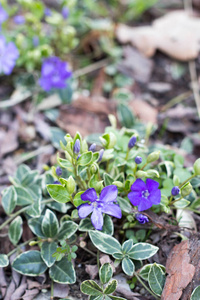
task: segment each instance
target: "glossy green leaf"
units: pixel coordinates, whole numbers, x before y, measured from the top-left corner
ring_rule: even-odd
[[[15,190],[13,186],[10,186],[3,191],[3,195],[1,201],[2,205],[4,209],[4,210],[8,215],[12,213],[15,208],[15,207],[17,203],[17,195]]]
[[[34,203],[30,206],[28,206],[26,210],[26,214],[27,214],[32,217],[36,217],[36,218],[40,216],[41,214],[41,196],[38,196],[40,197],[34,199]]]
[[[77,230],[78,229],[78,225],[75,222],[71,221],[67,221],[63,222],[58,233],[57,238],[59,240],[65,239],[69,239]]]
[[[42,231],[41,225],[42,225],[43,216],[41,216],[37,218],[32,218],[28,220],[28,224],[32,232],[37,236],[43,238],[45,238],[45,236]]]
[[[114,227],[113,222],[111,217],[107,215],[104,215],[104,222],[102,230],[102,232],[110,235],[113,235],[114,231]]]
[[[80,223],[79,224],[79,230],[85,232],[91,230],[95,229],[94,228],[91,222],[91,219],[89,218],[84,218],[86,219],[81,219]]]
[[[191,296],[190,300],[199,300],[200,298],[200,285],[196,287],[193,291],[191,295]]]
[[[44,273],[46,271],[47,267],[41,257],[41,253],[40,252],[35,250],[30,250],[32,251],[28,251],[21,254],[13,261],[12,267],[18,272],[24,275],[31,276],[37,276]]]
[[[119,242],[113,237],[111,236],[96,230],[94,231],[89,231],[89,235],[92,242],[99,250],[103,252],[108,254],[112,254],[117,252],[121,253],[121,246]]]
[[[135,123],[135,119],[133,114],[129,107],[126,105],[121,103],[121,104],[118,105],[117,110],[118,116],[120,121],[122,125],[123,126],[127,128],[133,128],[133,127]]]
[[[104,284],[108,283],[112,277],[113,273],[113,271],[111,265],[108,263],[106,263],[102,265],[99,271],[99,275],[101,283]]]
[[[21,187],[15,187],[15,190],[17,194],[17,205],[22,206],[33,204],[34,201],[32,197],[25,188]]]
[[[74,196],[73,203],[75,206],[76,207],[77,207],[82,204],[87,202],[81,200],[81,196],[84,192],[85,191],[80,191],[82,192],[79,192]]]
[[[10,240],[13,244],[13,245],[17,245],[17,244],[20,239],[22,235],[23,230],[22,228],[22,224],[23,222],[21,217],[19,216],[17,216],[11,223],[9,227],[8,235]]]
[[[123,260],[121,259],[125,256],[123,255],[125,254],[121,253],[116,252],[118,253],[113,253],[112,255],[115,259],[119,260]]]
[[[109,295],[110,294],[111,294],[116,290],[117,286],[117,280],[112,280],[111,283],[110,281],[104,290],[104,293]]]
[[[105,186],[112,185],[112,184],[114,180],[109,174],[106,173],[105,172],[103,176],[104,180]]]
[[[49,272],[50,278],[56,282],[64,284],[71,284],[75,283],[76,279],[76,276],[74,268],[71,262],[70,263],[66,257],[64,257],[59,261],[54,263],[54,265],[50,268]]]
[[[55,237],[58,232],[58,230],[59,226],[58,221],[56,216],[51,210],[47,209],[43,218],[41,227],[43,234],[47,237],[51,237],[49,238]]]
[[[25,164],[21,164],[17,169],[16,174],[15,172],[15,177],[21,182],[25,175],[30,172],[30,168],[26,165]]]
[[[153,265],[154,264],[149,264],[144,266],[143,266],[140,271],[139,274],[141,278],[147,281],[148,281],[148,277],[150,270]],[[162,270],[164,274],[165,272],[165,267],[163,265],[159,264],[157,264]]]
[[[127,253],[130,258],[137,260],[143,260],[153,256],[159,249],[159,248],[150,244],[146,243],[138,243],[134,245],[131,250]]]
[[[135,267],[133,261],[126,257],[124,259],[123,257],[122,264],[122,269],[126,275],[127,274],[128,276],[132,276],[135,270]]]
[[[165,276],[160,266],[155,263],[151,266],[151,268],[149,272],[148,279],[149,285],[151,289],[156,295],[161,296],[163,289],[165,281]]]
[[[189,204],[190,206],[190,201],[189,201],[185,199],[182,199],[174,203],[174,206],[177,208],[184,208],[188,206]]]
[[[47,189],[51,197],[56,201],[61,203],[65,203],[70,201],[70,196],[66,188],[61,185],[57,184],[49,184],[48,186],[47,184]]]
[[[127,299],[120,297],[110,295],[108,296],[112,299],[110,300],[127,300]]]
[[[9,260],[7,255],[5,254],[0,254],[0,267],[5,267],[9,265]]]
[[[50,267],[55,263],[56,259],[56,258],[52,256],[56,251],[57,247],[57,243],[55,242],[43,242],[41,248],[41,256],[44,261],[48,267]]]
[[[83,281],[80,288],[82,293],[86,294],[87,295],[98,296],[102,295],[103,291],[102,289],[95,281],[91,280],[85,280],[87,281]]]
[[[122,246],[122,249],[123,253],[127,253],[128,252],[132,249],[133,245],[133,240],[128,240],[124,242]]]
[[[93,155],[91,151],[84,153],[79,157],[79,158],[77,162],[77,164],[81,166],[85,166],[89,164],[91,162],[92,158]]]
[[[132,211],[132,207],[130,203],[130,200],[126,199],[127,198],[123,198],[119,196],[117,197],[117,201],[122,211],[126,212],[127,213],[131,213]]]

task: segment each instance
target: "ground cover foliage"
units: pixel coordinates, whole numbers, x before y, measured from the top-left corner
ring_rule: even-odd
[[[0,90],[3,99],[0,103],[1,179],[1,219],[0,290],[2,299],[36,299],[37,295],[54,299],[85,299],[112,300],[135,299],[193,300],[200,298],[199,265],[199,182],[200,174],[198,101],[194,87],[197,80],[194,70],[194,61],[189,64],[193,93],[190,88],[186,63],[174,62],[159,52],[153,61],[139,46],[144,36],[132,36],[136,24],[140,33],[141,24],[151,21],[163,10],[167,12],[169,3],[157,1],[83,1],[43,1],[19,0],[10,2],[2,1],[0,5],[1,34],[0,38],[1,60],[0,69],[5,84]],[[197,57],[198,52],[185,54],[173,51],[174,44],[162,44],[157,40],[156,48],[180,60]],[[186,10],[180,13],[180,21],[189,33],[197,19],[189,18]],[[162,17],[153,24],[164,24],[174,14]],[[130,41],[136,48],[119,44]],[[182,4],[177,0],[176,7],[183,9]],[[179,90],[178,97],[173,90]],[[123,30],[129,37],[124,38]],[[185,106],[179,102],[186,101]],[[184,37],[180,34],[181,42]]]

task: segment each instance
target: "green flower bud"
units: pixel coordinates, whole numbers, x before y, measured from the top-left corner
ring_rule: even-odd
[[[90,172],[92,175],[97,173],[99,169],[99,167],[97,163],[93,163],[90,167]]]
[[[136,177],[140,178],[145,177],[146,177],[147,173],[145,171],[139,170],[136,172]]]
[[[112,127],[115,128],[117,127],[117,121],[115,116],[111,114],[109,114],[108,117]]]
[[[94,187],[97,193],[99,194],[104,187],[103,185],[103,181],[98,181],[100,182],[96,182],[94,185]]]
[[[29,246],[33,246],[38,244],[38,241],[31,241],[30,243],[29,241]]]
[[[70,194],[71,194],[75,191],[76,185],[75,181],[71,175],[67,181],[67,190],[69,193]]]
[[[195,162],[193,166],[195,175],[200,175],[200,158],[198,158]]]
[[[101,136],[103,137],[99,137],[100,140],[104,148],[105,147],[106,149],[110,149],[114,147],[116,143],[117,140],[115,135],[111,132],[110,133],[106,133]]]
[[[56,170],[56,169],[53,165],[51,168],[52,175],[55,177],[57,177]]]
[[[119,188],[123,188],[124,186],[124,184],[120,181],[115,181],[111,184],[115,185]]]
[[[147,170],[146,173],[146,177],[155,177],[159,178],[160,176],[158,171],[153,169],[149,169],[151,170]]]
[[[110,139],[108,147],[109,149],[114,147],[117,141],[116,136],[111,132],[109,133]]]
[[[159,159],[160,153],[160,151],[156,151],[151,153],[150,153],[147,158],[147,163],[150,163],[155,161]]]
[[[193,189],[191,184],[192,183],[188,182],[181,188],[181,193],[182,197],[185,197],[191,193]]]

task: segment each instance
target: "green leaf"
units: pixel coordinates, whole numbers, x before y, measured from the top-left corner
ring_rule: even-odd
[[[81,166],[85,166],[89,164],[91,162],[92,158],[93,155],[91,151],[84,153],[79,157],[79,158],[77,162],[77,164]]]
[[[17,195],[15,190],[13,186],[11,186],[7,188],[3,191],[3,194],[1,202],[5,212],[6,212],[6,214],[10,215],[13,211],[14,210],[17,203]]]
[[[118,105],[117,110],[118,116],[122,126],[123,126],[127,128],[133,128],[134,124],[135,124],[135,120],[134,116],[132,112],[127,105],[121,103],[121,104]]]
[[[21,187],[15,187],[15,190],[17,194],[17,205],[22,206],[33,204],[34,201],[32,197],[25,188]]]
[[[165,281],[165,276],[160,266],[155,263],[151,266],[151,268],[148,277],[148,279],[149,285],[151,289],[156,295],[161,296],[163,289]]]
[[[137,260],[143,260],[148,258],[154,255],[159,249],[159,248],[150,244],[146,243],[138,243],[134,245],[130,251],[130,252],[127,253],[130,258]]]
[[[148,281],[148,277],[150,270],[153,265],[154,264],[149,264],[144,266],[143,266],[140,271],[139,274],[141,278],[147,281]],[[164,266],[160,264],[157,264],[162,270],[164,274],[166,271]]]
[[[39,217],[41,214],[41,196],[37,197],[39,198],[34,198],[34,202],[31,206],[27,207],[26,211],[26,215],[27,214],[32,217]]]
[[[22,228],[22,224],[23,222],[21,217],[19,216],[17,216],[11,223],[9,227],[8,235],[11,242],[15,245],[17,245],[17,244],[20,239],[21,238],[23,229]]]
[[[41,227],[43,234],[47,237],[55,237],[55,236],[58,232],[58,230],[59,226],[58,221],[56,216],[51,210],[47,209],[43,218]]]
[[[133,245],[133,240],[128,240],[124,242],[122,246],[122,249],[123,253],[127,253],[128,252],[132,249]]]
[[[99,275],[101,283],[104,284],[108,283],[112,277],[113,273],[113,271],[111,265],[108,263],[106,263],[102,265],[99,271]]]
[[[43,216],[41,216],[37,218],[32,218],[28,220],[28,224],[32,232],[37,236],[43,238],[45,238],[45,236],[42,231],[41,224],[42,224]]]
[[[55,210],[62,213],[66,213],[71,207],[72,209],[72,204],[70,203],[61,203],[57,202],[53,201],[55,202],[47,203],[47,206],[51,209]]]
[[[16,174],[15,172],[15,177],[21,182],[25,175],[26,174],[30,172],[30,168],[26,165],[25,164],[21,164],[17,169]]]
[[[0,267],[5,267],[9,265],[9,260],[7,255],[5,254],[0,254]]]
[[[111,236],[96,230],[94,231],[89,231],[89,235],[92,242],[99,250],[103,252],[108,254],[112,254],[117,252],[121,253],[121,246],[119,242],[114,238]]]
[[[67,169],[68,171],[72,171],[73,169],[72,170],[72,166],[71,162],[65,159],[63,159],[59,157],[57,157],[57,160],[60,166],[63,168]]]
[[[193,291],[191,295],[191,296],[190,300],[199,300],[200,298],[200,285],[196,287]]]
[[[61,203],[65,203],[70,201],[70,196],[66,188],[61,185],[57,184],[49,184],[48,186],[47,184],[47,189],[51,197],[56,201]]]
[[[119,196],[117,197],[117,201],[122,211],[126,212],[127,213],[131,213],[132,211],[132,207],[129,200],[125,198],[123,198]]]
[[[46,271],[47,267],[41,257],[41,253],[40,252],[35,250],[30,250],[32,251],[28,251],[21,254],[14,260],[12,266],[15,270],[21,274],[29,276],[37,276],[42,274]]]
[[[41,256],[44,261],[48,267],[50,267],[55,263],[56,259],[56,258],[52,256],[56,251],[57,247],[57,243],[55,242],[43,242],[41,248]]]
[[[71,221],[67,221],[63,222],[58,233],[57,238],[59,240],[65,239],[69,239],[77,230],[78,229],[78,225],[75,222]]]
[[[180,200],[174,203],[174,206],[177,208],[183,208],[187,207],[190,203],[191,202],[185,199],[180,199]]]
[[[65,138],[64,140],[65,133],[64,131],[57,127],[50,127],[51,135],[51,141],[53,145],[55,148],[60,149],[60,142],[61,140],[64,144],[65,142]]]
[[[81,200],[81,196],[84,192],[85,191],[80,191],[82,192],[79,192],[74,196],[73,203],[75,206],[76,207],[77,207],[82,204],[87,202]]]
[[[34,182],[35,182],[38,177],[39,173],[39,171],[28,171],[30,172],[26,173],[22,179],[21,184],[25,187],[31,187]]]
[[[106,287],[104,290],[104,293],[109,295],[110,294],[111,294],[116,290],[117,286],[117,280],[112,280]]]
[[[135,268],[134,264],[129,258],[125,257],[124,259],[123,257],[122,264],[122,269],[126,275],[127,274],[128,276],[132,276],[135,270]]]
[[[104,180],[105,186],[112,185],[112,184],[114,180],[109,174],[106,173],[105,172],[103,176]]]
[[[127,300],[127,299],[120,297],[109,295],[109,297],[113,300]]]
[[[71,262],[70,263],[66,257],[63,257],[63,259],[59,261],[54,263],[54,265],[50,268],[49,272],[50,278],[56,282],[66,284],[71,284],[75,283],[76,279],[76,276],[74,268]]]
[[[91,296],[90,295],[89,300],[105,300],[104,295],[101,295],[97,296]]]
[[[115,259],[120,260],[122,260],[123,256],[124,257],[123,253],[113,253],[112,255]]]
[[[91,280],[85,280],[87,281],[83,281],[80,288],[82,293],[86,294],[87,295],[98,296],[102,295],[103,291],[101,288],[95,281]]]
[[[94,228],[91,222],[91,219],[89,218],[84,218],[86,219],[81,219],[80,223],[79,224],[79,230],[84,232],[86,231],[93,230]]]
[[[113,235],[114,229],[113,221],[112,220],[110,216],[106,215],[104,215],[104,222],[102,230],[102,232],[110,235]]]

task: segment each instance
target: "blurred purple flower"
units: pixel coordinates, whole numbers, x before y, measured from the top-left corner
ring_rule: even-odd
[[[82,219],[86,218],[90,213],[92,213],[91,217],[91,221],[96,230],[102,230],[103,224],[103,213],[113,216],[117,218],[121,218],[122,217],[122,213],[120,208],[118,204],[114,204],[117,200],[117,196],[118,192],[117,187],[114,185],[109,185],[102,189],[100,196],[98,197],[94,188],[90,188],[84,192],[81,196],[82,201],[90,201],[90,203],[81,204],[81,205],[77,207],[79,216]]]
[[[39,44],[39,37],[38,36],[34,36],[32,39],[33,45],[35,47],[37,47]]]
[[[44,11],[45,16],[51,16],[52,15],[52,11],[48,8],[46,7]]]
[[[64,6],[62,9],[62,15],[64,19],[67,19],[69,15],[69,10],[67,6]]]
[[[57,176],[61,176],[62,174],[62,169],[58,166],[57,165],[56,172]]]
[[[178,186],[174,186],[171,191],[171,194],[174,196],[178,195],[180,192],[180,188]]]
[[[131,187],[131,191],[128,195],[128,197],[130,201],[134,206],[138,206],[138,211],[143,211],[148,209],[153,205],[157,205],[160,203],[161,199],[161,191],[157,188],[159,187],[159,183],[153,180],[148,178],[146,181],[146,185],[145,183],[142,179],[138,179],[133,183]]]
[[[96,148],[96,144],[94,143],[90,145],[89,150],[90,151],[95,152]]]
[[[73,149],[73,150],[75,154],[79,154],[80,150],[80,146],[81,148],[80,144],[80,140],[78,138],[75,142]]]
[[[101,149],[99,152],[99,157],[97,161],[97,163],[100,163],[102,160],[104,152],[104,149]]]
[[[137,219],[140,224],[144,224],[149,222],[149,221],[148,217],[142,214],[137,213],[136,215],[135,213],[135,218]]]
[[[5,73],[3,74],[9,75],[11,74],[17,60],[19,56],[19,52],[17,48],[13,42],[6,43],[6,40],[4,36],[0,36],[0,73]]]
[[[142,157],[138,156],[136,156],[135,159],[135,163],[137,164],[141,164],[142,162]]]
[[[8,18],[8,14],[4,9],[0,3],[0,24],[1,24],[7,20]]]
[[[13,19],[15,24],[20,25],[24,24],[25,22],[25,17],[22,15],[16,15]]]
[[[136,136],[132,136],[129,141],[128,146],[129,150],[130,149],[134,147],[137,140]]]
[[[68,63],[60,60],[60,58],[56,57],[49,57],[43,61],[41,72],[41,78],[39,79],[39,83],[44,90],[47,91],[51,90],[53,88],[61,89],[66,87],[66,80],[71,77],[72,73],[68,68]]]

